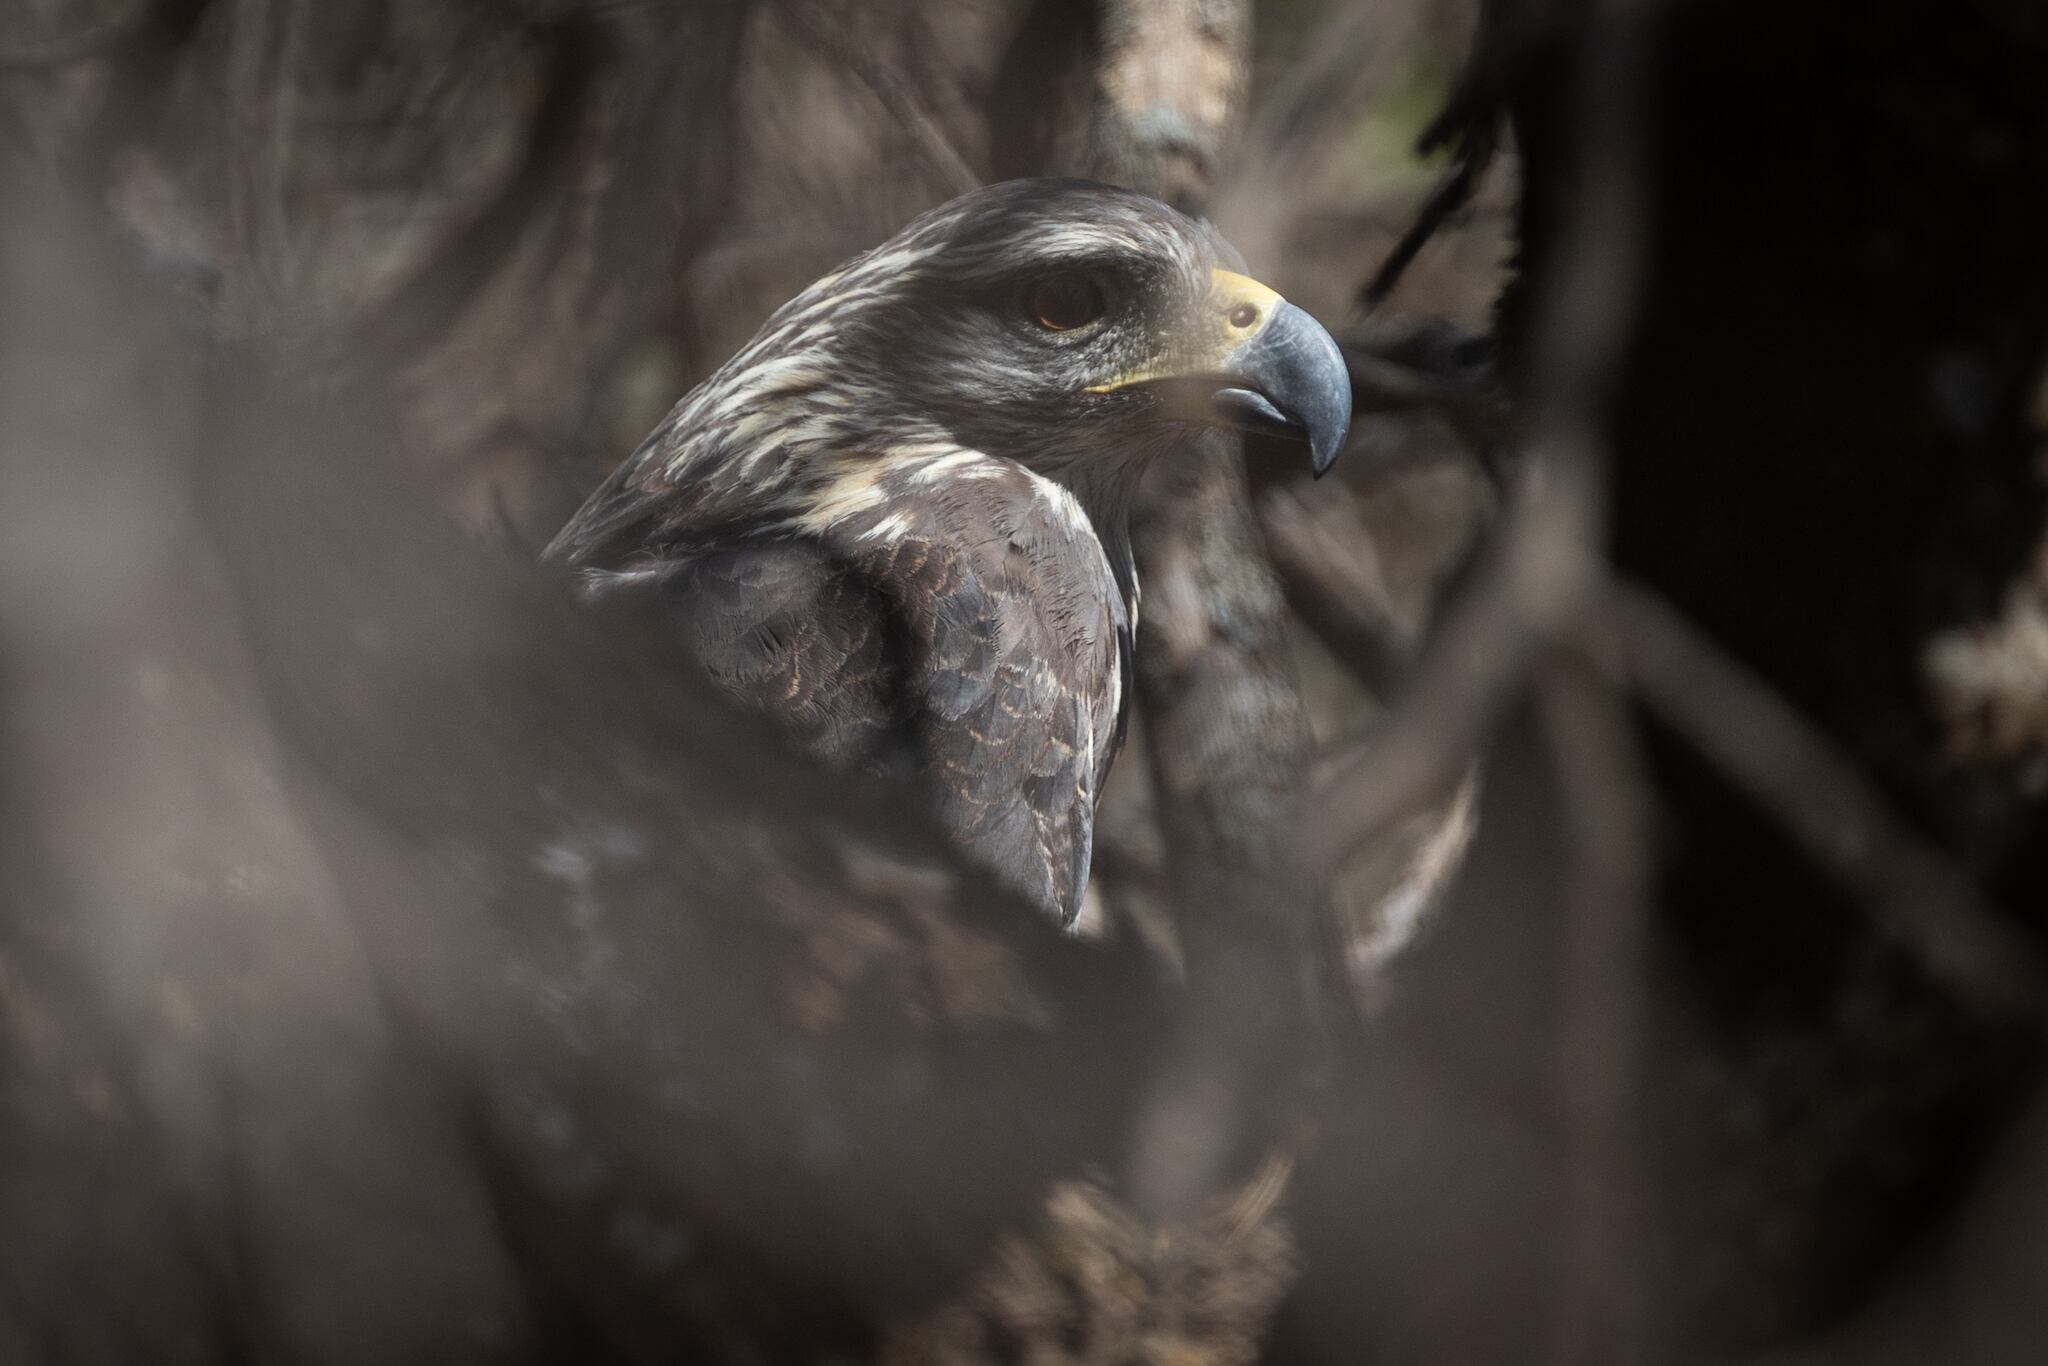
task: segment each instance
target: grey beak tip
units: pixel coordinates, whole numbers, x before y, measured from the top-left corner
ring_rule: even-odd
[[[1322,325],[1296,305],[1283,303],[1260,332],[1233,351],[1215,375],[1191,380],[1201,394],[1198,410],[1210,421],[1245,431],[1289,437],[1308,444],[1312,474],[1319,478],[1331,468],[1344,448],[1353,409],[1349,370],[1339,346]]]
[[[1313,316],[1292,303],[1285,305],[1268,330],[1275,334],[1270,340],[1282,373],[1275,376],[1285,389],[1289,414],[1310,446],[1311,472],[1318,479],[1328,472],[1344,448],[1351,416],[1351,389],[1348,367],[1335,340]]]

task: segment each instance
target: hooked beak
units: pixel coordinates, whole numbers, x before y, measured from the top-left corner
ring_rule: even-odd
[[[1099,387],[1105,391],[1142,385],[1160,394],[1173,415],[1307,442],[1314,475],[1320,477],[1332,466],[1345,441],[1352,408],[1348,368],[1334,339],[1311,315],[1265,286],[1242,275],[1220,269],[1212,272],[1213,285],[1200,343],[1180,354],[1172,364]]]

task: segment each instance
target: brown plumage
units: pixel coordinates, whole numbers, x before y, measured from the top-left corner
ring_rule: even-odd
[[[1029,181],[987,188],[942,207],[791,300],[735,358],[684,400],[557,537],[547,555],[583,570],[594,590],[658,592],[704,667],[737,698],[774,716],[800,745],[832,765],[910,776],[926,786],[936,818],[969,857],[1066,924],[1078,913],[1088,873],[1094,803],[1124,734],[1137,595],[1124,528],[1129,498],[1145,462],[1191,421],[1291,430],[1312,440],[1320,469],[1335,453],[1349,409],[1341,359],[1324,332],[1273,293],[1220,267],[1224,246],[1203,227],[1146,197],[1083,182]]]

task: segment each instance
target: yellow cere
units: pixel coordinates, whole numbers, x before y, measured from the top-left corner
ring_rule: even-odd
[[[1284,299],[1277,292],[1250,277],[1222,269],[1212,270],[1212,289],[1229,332],[1231,345],[1257,335],[1270,320]]]
[[[1144,367],[1105,383],[1089,386],[1087,392],[1106,393],[1153,380],[1170,378],[1179,373],[1199,373],[1201,367],[1215,363],[1239,345],[1260,333],[1269,323],[1284,300],[1275,290],[1251,278],[1228,270],[1214,269],[1211,273],[1210,318],[1221,322],[1218,332],[1202,338],[1196,345],[1181,349],[1163,366]]]

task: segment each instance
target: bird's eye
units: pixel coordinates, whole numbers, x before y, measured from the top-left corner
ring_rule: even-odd
[[[1106,313],[1108,304],[1105,292],[1098,281],[1086,274],[1070,273],[1051,277],[1038,283],[1031,291],[1029,306],[1031,314],[1042,327],[1054,331],[1070,331],[1097,321]]]

